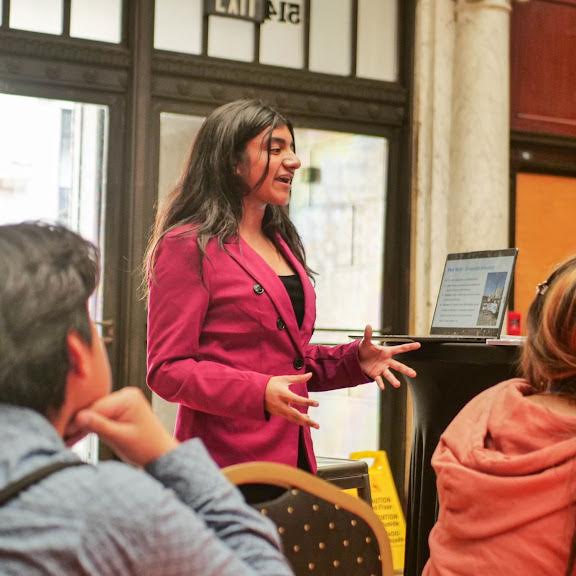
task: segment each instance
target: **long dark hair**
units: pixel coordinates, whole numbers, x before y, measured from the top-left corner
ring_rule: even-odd
[[[527,339],[523,348],[521,360],[521,373],[538,392],[547,392],[563,396],[576,402],[576,258],[571,258],[556,268],[547,280],[538,285],[537,294],[529,309],[527,316]],[[572,576],[576,561],[576,518],[566,571],[566,576]]]
[[[209,239],[216,238],[221,247],[226,240],[237,237],[243,210],[243,199],[249,190],[244,180],[237,172],[238,165],[243,161],[247,143],[266,129],[271,134],[275,128],[286,126],[294,137],[293,127],[287,119],[272,107],[258,100],[238,100],[219,107],[208,116],[199,131],[181,179],[158,214],[149,243],[144,264],[145,281],[148,286],[152,278],[155,253],[161,239],[168,231],[185,224],[192,224],[196,233],[198,245],[203,256]],[[306,264],[304,247],[296,229],[288,217],[287,209],[283,206],[267,205],[263,221],[263,231],[278,248],[276,234],[281,236],[310,276],[312,272]],[[257,185],[265,180],[268,170],[268,164]],[[270,148],[270,140],[268,146],[268,163]]]

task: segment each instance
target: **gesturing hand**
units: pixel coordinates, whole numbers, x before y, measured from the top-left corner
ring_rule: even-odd
[[[312,427],[318,429],[319,425],[315,422],[306,414],[300,412],[292,405],[310,406],[317,407],[319,403],[312,399],[300,396],[291,391],[289,388],[292,384],[307,382],[313,374],[307,373],[303,375],[298,375],[276,376],[269,379],[265,393],[265,408],[271,414],[283,417],[290,421],[298,424]]]
[[[139,466],[143,466],[165,454],[178,446],[178,442],[167,432],[153,411],[149,403],[140,389],[133,387],[126,387],[97,401],[88,408],[78,412],[74,420],[75,428],[95,433],[105,442],[124,460]]]
[[[416,342],[403,344],[395,346],[384,346],[375,344],[371,341],[372,335],[372,328],[368,324],[365,329],[363,338],[358,348],[360,367],[365,374],[374,379],[383,391],[385,387],[384,378],[395,387],[400,387],[400,382],[389,369],[393,369],[409,377],[416,377],[416,371],[398,361],[393,359],[393,356],[418,349],[421,343]]]

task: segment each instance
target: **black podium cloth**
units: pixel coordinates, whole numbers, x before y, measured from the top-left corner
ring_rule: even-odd
[[[406,378],[413,397],[413,422],[414,430],[410,469],[409,491],[407,505],[407,522],[405,576],[420,576],[429,555],[428,536],[437,518],[438,504],[434,472],[431,463],[431,458],[442,433],[450,422],[469,400],[484,390],[515,375],[520,348],[516,346],[494,346],[483,344],[453,343],[435,343],[425,342],[420,350],[402,355],[399,359],[418,371],[415,379]]]

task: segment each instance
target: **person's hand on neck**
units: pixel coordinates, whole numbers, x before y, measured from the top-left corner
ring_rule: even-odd
[[[78,412],[72,424],[75,429],[84,433],[96,433],[124,461],[139,466],[144,466],[176,448],[180,443],[169,434],[153,411],[148,401],[140,389],[133,387],[126,387],[98,400],[91,406]]]

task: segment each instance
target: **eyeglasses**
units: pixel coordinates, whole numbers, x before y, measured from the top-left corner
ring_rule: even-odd
[[[536,293],[541,296],[545,294],[549,287],[549,280],[546,280],[546,281],[539,283],[536,288]]]

